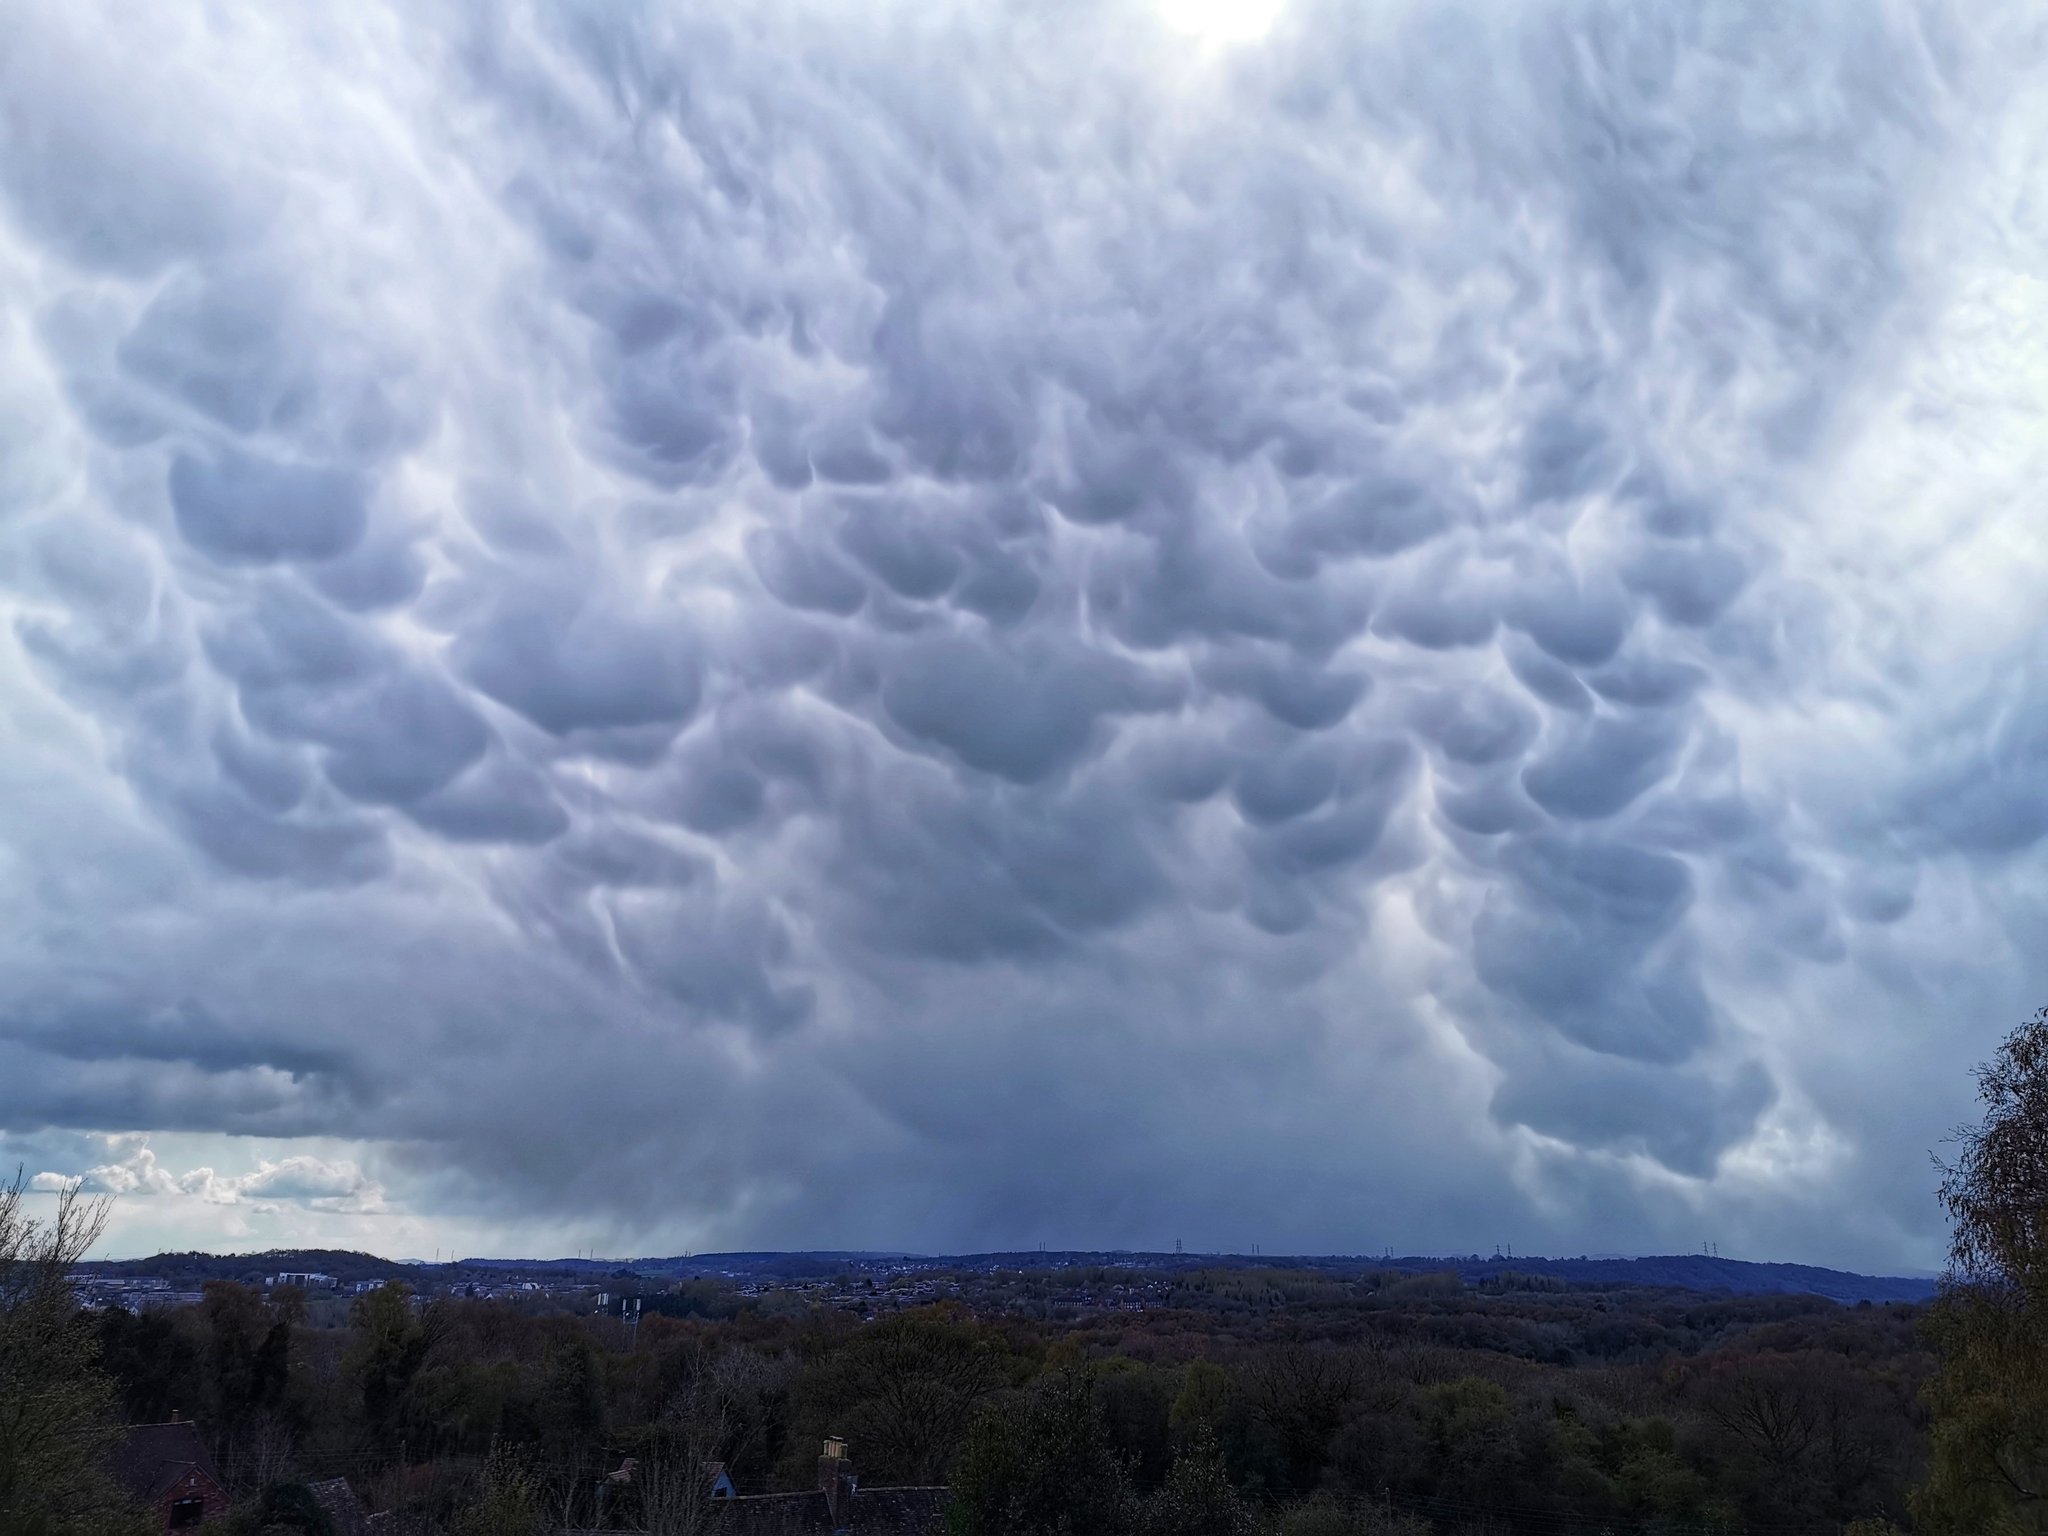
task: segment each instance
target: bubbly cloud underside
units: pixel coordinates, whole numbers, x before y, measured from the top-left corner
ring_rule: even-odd
[[[2048,40],[2035,5],[1291,4],[1262,38],[1224,47],[1175,33],[1146,4],[114,6],[18,7],[0,41],[0,1129],[32,1168],[156,1202],[458,1220],[512,1248],[598,1231],[625,1246],[1129,1245],[1683,1247],[1871,1264],[1929,1262],[1940,1246],[1925,1157],[1968,1104],[1967,1064],[2047,989],[2048,684],[2036,610],[2048,571],[2048,203]],[[186,1173],[159,1164],[140,1132],[224,1150]],[[221,1173],[241,1137],[322,1147]]]

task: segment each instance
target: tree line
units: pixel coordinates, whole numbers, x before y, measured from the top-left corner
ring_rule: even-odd
[[[742,1492],[814,1488],[818,1447],[828,1435],[849,1440],[863,1486],[948,1484],[950,1536],[1373,1536],[1898,1531],[2004,1536],[2048,1530],[2048,1010],[2015,1032],[1980,1074],[1983,1120],[1963,1133],[1940,1190],[1955,1227],[1951,1272],[1935,1304],[1844,1307],[1814,1298],[1714,1296],[1491,1279],[1482,1290],[1445,1277],[1222,1271],[1187,1278],[1164,1307],[1065,1320],[984,1314],[950,1301],[867,1318],[837,1305],[770,1306],[700,1282],[629,1329],[562,1298],[425,1300],[392,1281],[332,1318],[296,1293],[210,1281],[199,1305],[168,1312],[81,1311],[67,1277],[97,1236],[106,1211],[69,1193],[37,1220],[19,1180],[0,1193],[0,1536],[121,1536],[149,1528],[108,1477],[105,1458],[122,1424],[192,1417],[239,1501],[229,1534],[322,1530],[325,1516],[293,1491],[320,1477],[346,1476],[370,1504],[451,1536],[519,1536],[582,1526],[688,1533],[708,1528],[703,1465],[721,1462]]]

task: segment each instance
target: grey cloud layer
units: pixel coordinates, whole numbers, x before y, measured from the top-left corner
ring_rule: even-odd
[[[2016,621],[1987,638],[2006,690],[1896,668],[1875,590],[1843,562],[1862,511],[1830,478],[1887,397],[1921,400],[1910,356],[1953,301],[1960,209],[2009,191],[1987,143],[2039,141],[2024,85],[2043,55],[2021,7],[1704,7],[1295,8],[1261,45],[1205,59],[1131,9],[620,8],[569,4],[134,18],[32,6],[0,47],[0,374],[14,418],[0,475],[0,588],[9,621],[6,891],[26,913],[0,976],[0,1127],[352,1136],[385,1160],[393,1195],[525,1217],[597,1207],[647,1242],[1160,1241],[1159,1221],[1305,1246],[1471,1242],[1480,1222],[1601,1248],[1716,1230],[1864,1262],[1925,1258],[1931,1218],[1912,1160],[1962,1100],[1965,1063],[2044,974],[2012,936],[2041,914],[2038,657]],[[2008,215],[1998,272],[2041,254],[2039,212]],[[2022,517],[1988,480],[1971,529]],[[1963,983],[1941,945],[1975,945],[1986,970]],[[1801,720],[1858,707],[1836,736]]]

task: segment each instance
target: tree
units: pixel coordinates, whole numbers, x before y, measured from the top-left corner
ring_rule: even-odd
[[[1196,1427],[1176,1455],[1164,1485],[1146,1503],[1142,1525],[1144,1536],[1248,1536],[1252,1529],[1251,1515],[1230,1482],[1222,1453],[1211,1429]]]
[[[601,1364],[595,1343],[580,1331],[561,1331],[549,1338],[542,1357],[536,1412],[543,1446],[553,1464],[575,1466],[579,1470],[604,1432],[607,1408]]]
[[[1223,1419],[1229,1396],[1229,1377],[1222,1368],[1206,1360],[1197,1360],[1189,1363],[1182,1376],[1182,1385],[1169,1410],[1169,1424],[1174,1435],[1183,1440],[1206,1427],[1212,1434]]]
[[[1264,1528],[1268,1536],[1431,1536],[1431,1527],[1423,1519],[1393,1510],[1390,1506],[1371,1500],[1340,1502],[1323,1495],[1283,1510]]]
[[[1928,1392],[1933,1421],[1931,1477],[1914,1502],[1919,1522],[1934,1530],[2005,1536],[2048,1531],[2048,1007],[2011,1033],[1992,1060],[1976,1071],[1982,1120],[1956,1133],[1962,1151],[1943,1171],[1940,1198],[1953,1223],[1949,1273],[1929,1321],[1928,1334],[1942,1361]]]
[[[1169,1475],[1174,1459],[1174,1438],[1170,1421],[1172,1397],[1167,1376],[1128,1358],[1104,1361],[1095,1371],[1095,1395],[1113,1449],[1125,1461],[1138,1488],[1149,1491],[1160,1487]]]
[[[520,1453],[505,1444],[494,1445],[484,1467],[480,1487],[449,1528],[452,1536],[542,1536],[550,1525],[543,1512],[544,1496],[540,1480]]]
[[[100,1239],[108,1214],[107,1203],[82,1201],[76,1184],[57,1193],[53,1215],[40,1222],[27,1214],[27,1184],[19,1171],[11,1184],[0,1186],[0,1531],[75,1536],[128,1529],[137,1513],[114,1485],[107,1469],[108,1453],[122,1433],[113,1416],[116,1398],[111,1380],[97,1367],[98,1333],[93,1320],[77,1308],[69,1272]]]
[[[954,1536],[1122,1536],[1132,1525],[1133,1501],[1126,1471],[1112,1451],[1085,1371],[1074,1366],[1043,1380],[1021,1403],[985,1408],[970,1432],[955,1468],[948,1530]]]
[[[1262,1351],[1243,1376],[1245,1394],[1256,1416],[1275,1441],[1288,1491],[1303,1493],[1315,1488],[1334,1436],[1365,1385],[1364,1361],[1357,1352],[1346,1349],[1289,1344]]]
[[[762,1434],[761,1398],[779,1379],[779,1369],[751,1348],[733,1348],[714,1355],[698,1350],[685,1383],[673,1394],[657,1421],[629,1440],[636,1450],[636,1466],[621,1503],[638,1510],[638,1527],[654,1536],[693,1536],[716,1527],[721,1522],[720,1508],[710,1500],[711,1466],[716,1462],[730,1470]]]
[[[416,1383],[438,1335],[438,1314],[413,1315],[411,1288],[396,1280],[356,1300],[350,1317],[356,1334],[348,1353],[348,1368],[360,1392],[364,1425],[374,1443],[385,1450],[395,1447],[407,1432],[418,1410]]]
[[[334,1536],[333,1522],[306,1486],[295,1483],[275,1483],[265,1488],[252,1505],[238,1512],[228,1522],[229,1536]]]
[[[242,1285],[218,1280],[204,1284],[202,1308],[207,1327],[205,1349],[207,1398],[214,1435],[216,1455],[230,1484],[246,1490],[264,1489],[283,1475],[295,1444],[294,1419],[289,1403],[292,1318],[303,1313],[303,1293],[289,1290],[285,1306],[272,1308],[262,1295]]]
[[[202,1400],[200,1351],[162,1310],[132,1314],[120,1307],[107,1307],[98,1314],[101,1366],[114,1380],[121,1394],[123,1415],[132,1423],[166,1422],[177,1411],[192,1411]]]
[[[928,1484],[940,1482],[979,1404],[1004,1381],[1004,1363],[986,1328],[952,1309],[926,1308],[883,1319],[834,1352],[804,1383],[812,1413],[805,1427],[817,1433],[799,1440],[800,1451],[825,1433],[847,1435],[857,1447],[864,1475],[876,1481]]]
[[[1953,1222],[1950,1278],[1954,1283],[2007,1290],[2037,1309],[2048,1300],[2048,1007],[2009,1035],[1992,1061],[1977,1069],[1978,1096],[1985,1109],[1980,1123],[1956,1133],[1963,1150],[1954,1163],[1944,1166],[1940,1197]]]
[[[1764,1356],[1720,1364],[1710,1373],[1702,1404],[1707,1417],[1763,1463],[1772,1479],[1783,1482],[1812,1447],[1822,1427],[1823,1408],[1807,1361],[1792,1357]]]

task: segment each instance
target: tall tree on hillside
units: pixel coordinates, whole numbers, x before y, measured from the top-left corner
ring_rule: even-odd
[[[986,1327],[958,1308],[932,1307],[881,1319],[820,1361],[804,1380],[804,1398],[811,1415],[798,1447],[814,1447],[817,1433],[847,1434],[858,1447],[864,1474],[877,1482],[924,1484],[941,1481],[979,1405],[1003,1383],[1007,1371],[998,1341]]]
[[[134,1314],[119,1307],[107,1307],[97,1314],[101,1365],[115,1381],[126,1419],[139,1423],[168,1421],[176,1411],[193,1412],[204,1399],[201,1352],[195,1343],[161,1309]]]
[[[1146,1501],[1140,1528],[1143,1536],[1249,1536],[1253,1529],[1252,1515],[1231,1484],[1220,1446],[1208,1426],[1197,1426],[1179,1449],[1164,1485]]]
[[[204,1284],[206,1397],[215,1455],[232,1488],[260,1488],[284,1473],[295,1441],[295,1415],[289,1399],[292,1324],[295,1317],[303,1317],[303,1294],[288,1288],[266,1296],[238,1283],[214,1280]]]
[[[374,1446],[385,1452],[399,1447],[414,1428],[419,1412],[417,1381],[440,1334],[441,1314],[431,1307],[415,1316],[411,1288],[395,1280],[357,1299],[350,1314],[354,1334],[345,1363],[361,1395],[362,1422]]]
[[[754,1350],[741,1348],[711,1358],[700,1353],[684,1386],[675,1393],[658,1421],[645,1430],[631,1488],[621,1498],[625,1505],[638,1505],[638,1526],[651,1536],[701,1536],[724,1523],[720,1505],[709,1497],[713,1464],[730,1468],[745,1445],[763,1426],[748,1413],[771,1366]]]
[[[1929,1334],[1943,1361],[1928,1393],[1934,1416],[1931,1476],[1915,1501],[1920,1523],[1936,1531],[2002,1536],[2048,1532],[2048,1007],[2010,1034],[1992,1060],[1977,1070],[1982,1120],[1958,1133],[1961,1153],[1945,1167],[1940,1197],[1954,1224],[1950,1270],[1929,1323]]]
[[[1085,1370],[1070,1367],[1041,1380],[1022,1403],[983,1408],[953,1469],[953,1500],[947,1527],[950,1536],[1127,1536],[1136,1511],[1126,1471],[1113,1452]]]
[[[0,1530],[32,1536],[88,1536],[134,1529],[136,1514],[112,1483],[107,1470],[107,1454],[122,1432],[114,1416],[116,1395],[112,1383],[97,1367],[98,1335],[92,1319],[77,1308],[69,1272],[100,1239],[108,1213],[105,1202],[84,1202],[75,1186],[58,1193],[52,1215],[40,1221],[27,1214],[27,1185],[19,1172],[11,1184],[0,1186]]]
[[[1247,1400],[1278,1446],[1288,1490],[1302,1495],[1314,1489],[1333,1437],[1366,1385],[1366,1357],[1351,1349],[1289,1343],[1260,1352],[1244,1375],[1243,1385]]]

